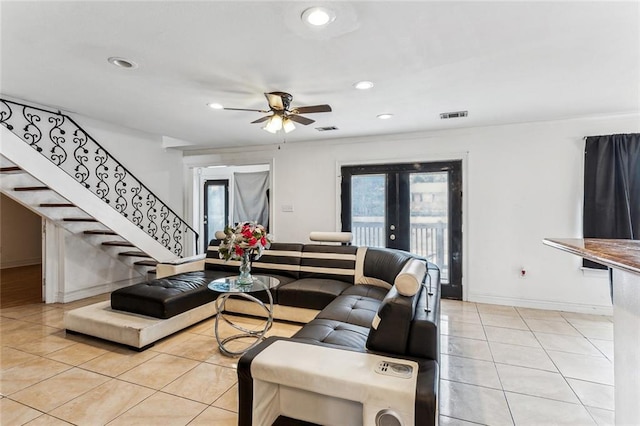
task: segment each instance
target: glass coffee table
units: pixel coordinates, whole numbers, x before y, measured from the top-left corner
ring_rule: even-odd
[[[222,293],[216,300],[217,315],[215,319],[214,334],[220,350],[224,355],[231,356],[238,356],[242,355],[260,343],[264,338],[267,331],[271,328],[273,320],[273,297],[270,290],[280,284],[279,280],[268,276],[260,275],[253,275],[253,284],[238,284],[237,281],[239,277],[235,276],[217,279],[208,284],[209,290]],[[226,302],[232,296],[236,296],[248,300],[257,304],[262,307],[267,315],[266,321],[263,327],[257,330],[249,330],[233,322],[224,314]],[[242,338],[255,338],[255,342],[242,350],[236,351],[230,349],[226,347],[227,343]],[[219,333],[219,323],[220,319],[242,333],[237,334],[221,339]],[[270,302],[267,304],[251,294],[266,290]]]

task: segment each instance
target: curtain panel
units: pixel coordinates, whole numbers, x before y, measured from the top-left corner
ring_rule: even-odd
[[[234,173],[234,196],[233,221],[236,223],[247,221],[255,221],[261,224],[268,229],[269,225],[269,202],[268,198],[269,182],[269,171],[264,172],[242,173]]]
[[[583,238],[636,239],[640,239],[640,134],[619,134],[613,135],[587,137],[585,147],[583,232]],[[583,266],[593,268],[606,269],[606,267],[584,259]]]

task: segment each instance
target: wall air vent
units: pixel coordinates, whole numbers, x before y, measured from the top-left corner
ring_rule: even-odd
[[[317,127],[315,128],[316,130],[321,132],[328,131],[334,131],[339,129],[335,126],[327,126],[325,127]]]
[[[468,115],[468,111],[458,111],[454,112],[451,112],[441,113],[440,116],[441,119],[445,119],[458,118],[467,117]]]

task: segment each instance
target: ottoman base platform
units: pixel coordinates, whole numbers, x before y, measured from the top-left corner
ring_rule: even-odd
[[[217,313],[214,302],[207,303],[167,319],[161,319],[112,309],[110,301],[106,301],[65,312],[64,323],[67,331],[88,335],[125,345],[137,350],[143,350],[151,346],[157,341],[198,322],[211,317]]]

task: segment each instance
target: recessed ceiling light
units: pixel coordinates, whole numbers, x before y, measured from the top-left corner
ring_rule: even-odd
[[[373,82],[369,81],[359,81],[353,85],[356,89],[363,90],[371,89],[374,85]]]
[[[313,7],[307,9],[303,12],[301,17],[304,22],[310,25],[315,26],[323,26],[328,24],[334,21],[336,17],[335,13],[331,10],[323,7]]]
[[[210,108],[219,110],[224,108],[223,105],[222,105],[218,103],[209,103],[207,104]]]
[[[389,119],[393,117],[393,114],[387,113],[383,113],[385,114],[381,114],[377,115],[377,118],[384,120]]]
[[[130,60],[124,58],[118,57],[111,57],[107,59],[109,63],[120,68],[130,69],[134,69],[138,67],[138,65],[134,62]]]

